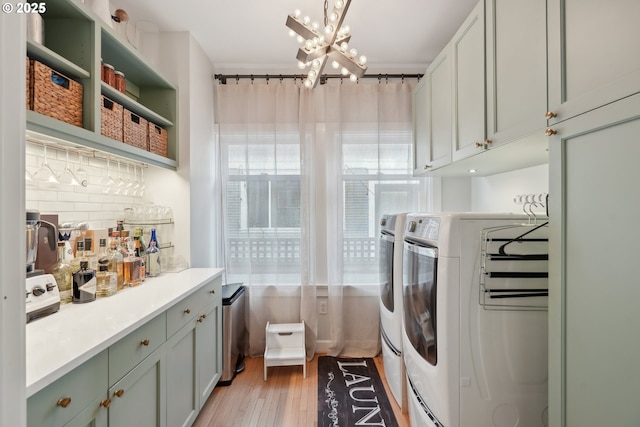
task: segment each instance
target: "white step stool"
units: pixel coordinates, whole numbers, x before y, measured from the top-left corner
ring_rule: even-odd
[[[266,344],[264,356],[264,380],[267,381],[267,368],[270,366],[281,366],[302,365],[304,378],[306,378],[305,326],[304,322],[298,323],[271,324],[267,321],[266,330]]]

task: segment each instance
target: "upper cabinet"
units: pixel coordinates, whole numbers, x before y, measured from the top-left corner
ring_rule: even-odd
[[[491,142],[491,147],[496,147],[526,135],[543,130],[546,124],[547,96],[546,7],[543,1],[486,0],[486,115],[487,137]]]
[[[416,142],[425,144],[424,148],[416,147],[416,153],[424,152],[433,154],[423,170],[416,168],[416,174],[425,173],[432,175],[489,175],[546,163],[548,159],[545,114],[547,110],[546,12],[545,3],[537,0],[524,0],[516,2],[505,0],[487,0],[479,2],[445,48],[427,70],[428,93],[424,111],[414,111],[417,122],[413,128],[425,134],[416,136]]]
[[[640,38],[640,26],[638,22],[640,15],[640,1],[614,0],[603,2],[576,0],[548,0],[548,10],[547,14],[549,77],[548,93],[549,105],[549,125],[554,124],[636,93],[640,92],[640,50],[637,43]]]
[[[456,161],[482,151],[487,143],[485,127],[485,79],[484,58],[485,54],[484,37],[484,3],[480,1],[456,33],[451,41],[451,46],[453,61],[454,124],[454,130],[452,160]]]
[[[177,129],[177,89],[126,41],[77,0],[51,0],[46,3],[46,11],[42,15],[45,30],[42,44],[28,37],[27,48],[28,57],[43,64],[51,69],[51,80],[59,79],[77,82],[81,85],[82,123],[79,127],[54,118],[52,114],[38,112],[37,108],[27,111],[27,130],[45,138],[55,138],[141,162],[171,169],[177,169],[178,134]],[[104,82],[102,78],[102,62],[111,65],[125,77],[126,90],[120,91]],[[149,147],[150,140],[167,146],[166,154]],[[125,143],[128,131],[137,138],[135,143]],[[105,126],[116,128],[116,133],[105,131]],[[122,124],[112,121],[122,117]],[[36,83],[32,79],[31,88]],[[122,137],[116,136],[121,131]]]
[[[452,87],[451,64],[451,51],[447,48],[441,52],[428,68],[422,80],[414,90],[414,142],[416,163],[414,175],[417,176],[451,163],[452,128]]]

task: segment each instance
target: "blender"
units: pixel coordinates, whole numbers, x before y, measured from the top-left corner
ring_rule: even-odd
[[[48,228],[49,238],[49,244],[54,250],[57,245],[57,233],[56,228],[53,224],[40,220],[40,212],[33,210],[27,210],[26,215],[26,270],[27,274],[26,283],[26,321],[28,322],[35,319],[58,311],[60,307],[60,298],[57,284],[54,278],[51,274],[44,274],[44,270],[35,270],[35,262],[37,257],[38,241],[38,231],[41,226]]]

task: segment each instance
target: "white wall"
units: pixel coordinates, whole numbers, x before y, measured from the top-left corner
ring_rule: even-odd
[[[484,177],[473,178],[471,184],[471,209],[474,211],[485,212],[490,211],[499,212],[522,212],[522,205],[515,204],[513,201],[514,196],[522,194],[535,194],[548,192],[548,165],[545,164],[510,172]]]

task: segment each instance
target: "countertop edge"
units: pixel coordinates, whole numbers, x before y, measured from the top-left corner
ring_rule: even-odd
[[[164,312],[176,303],[219,276],[225,270],[218,268],[191,268],[178,273],[168,273],[156,278],[150,278],[138,287],[124,290],[111,297],[80,305],[64,304],[59,312],[27,324],[26,331],[26,361],[27,373],[26,396],[30,397],[101,352],[145,323]],[[117,312],[142,303],[149,291],[153,291],[148,305],[134,314]],[[62,331],[76,327],[74,331],[79,337],[91,337],[82,343],[72,343],[73,337],[66,336]],[[94,311],[96,316],[81,322],[73,322],[74,317],[84,315],[90,317]],[[100,322],[112,320],[113,328],[100,328]],[[65,348],[66,343],[70,346],[76,345],[76,348]],[[40,371],[36,373],[34,367],[39,367]],[[112,314],[105,318],[104,313]],[[98,334],[91,333],[100,330]]]

